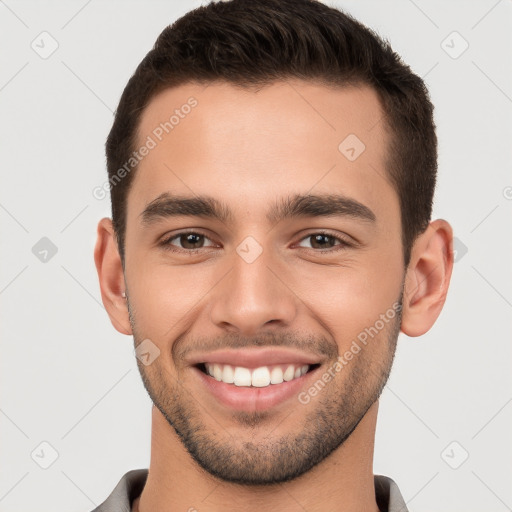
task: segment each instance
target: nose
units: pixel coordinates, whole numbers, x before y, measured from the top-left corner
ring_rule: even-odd
[[[253,336],[266,331],[285,328],[291,326],[297,314],[297,298],[287,280],[288,273],[284,274],[279,272],[279,266],[266,255],[265,251],[253,262],[249,263],[235,253],[233,259],[232,269],[214,290],[210,315],[211,321],[219,328],[245,336]]]

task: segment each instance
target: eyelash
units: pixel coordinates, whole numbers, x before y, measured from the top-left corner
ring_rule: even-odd
[[[301,242],[316,235],[321,235],[332,238],[340,243],[328,249],[305,248],[313,251],[316,253],[324,253],[331,254],[338,251],[353,247],[353,244],[341,237],[332,234],[326,231],[321,230],[310,233],[299,240]],[[196,254],[201,251],[209,247],[204,247],[196,249],[189,249],[177,248],[170,243],[172,241],[186,235],[192,234],[201,236],[211,241],[206,235],[198,231],[185,231],[173,235],[164,239],[159,245],[163,247],[166,250],[177,253],[185,253],[191,255]]]

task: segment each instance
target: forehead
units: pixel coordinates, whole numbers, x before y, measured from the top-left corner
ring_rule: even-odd
[[[260,207],[262,203],[290,193],[341,193],[367,203],[375,203],[387,198],[398,202],[395,193],[387,179],[385,169],[387,138],[384,126],[384,114],[376,92],[368,87],[329,87],[296,80],[275,83],[257,90],[247,90],[228,83],[188,84],[165,90],[152,99],[142,115],[138,131],[138,148],[151,146],[137,166],[128,201],[139,212],[150,202],[164,192],[221,197],[228,203],[238,204],[246,213]]]

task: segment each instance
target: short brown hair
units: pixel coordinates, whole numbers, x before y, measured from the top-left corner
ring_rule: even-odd
[[[113,223],[122,260],[124,265],[124,241],[126,225],[126,199],[134,172],[127,174],[113,186],[116,173],[129,159],[136,146],[141,114],[155,95],[164,89],[188,83],[207,83],[222,81],[249,88],[260,87],[291,78],[337,86],[350,85],[369,85],[378,93],[385,115],[383,120],[391,135],[386,164],[388,176],[398,194],[401,211],[403,253],[405,265],[409,264],[411,247],[416,237],[426,229],[430,221],[437,170],[437,143],[432,104],[425,84],[401,59],[392,49],[389,43],[346,13],[315,0],[233,0],[226,2],[214,2],[191,11],[163,30],[153,47],[141,62],[125,88],[116,111],[114,122],[106,143],[106,153],[110,187]]]

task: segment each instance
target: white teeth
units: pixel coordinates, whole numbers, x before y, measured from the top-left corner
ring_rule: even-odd
[[[291,366],[288,366],[283,376],[284,381],[290,381],[294,378],[295,374],[295,369],[293,365],[289,365]]]
[[[244,367],[234,367],[230,365],[215,364],[205,363],[206,373],[219,381],[237,386],[254,387],[266,387],[272,384],[280,384],[298,378],[307,373],[310,367],[309,365],[304,365],[300,366],[292,364],[289,365],[264,366],[251,370]]]
[[[234,371],[232,366],[230,365],[224,365],[223,371],[222,374],[222,378],[221,380],[226,383],[232,384],[234,381]]]
[[[237,386],[251,386],[251,372],[249,369],[241,367],[236,367],[234,373],[234,384]]]
[[[279,384],[283,382],[283,372],[281,368],[282,367],[277,366],[272,369],[272,370],[270,374],[270,380],[271,384]]]
[[[262,367],[255,369],[252,373],[252,386],[257,387],[267,387],[270,383],[270,373],[268,367]]]
[[[221,381],[222,379],[222,374],[223,372],[219,364],[214,364],[213,369],[213,375],[214,377],[217,381]]]

